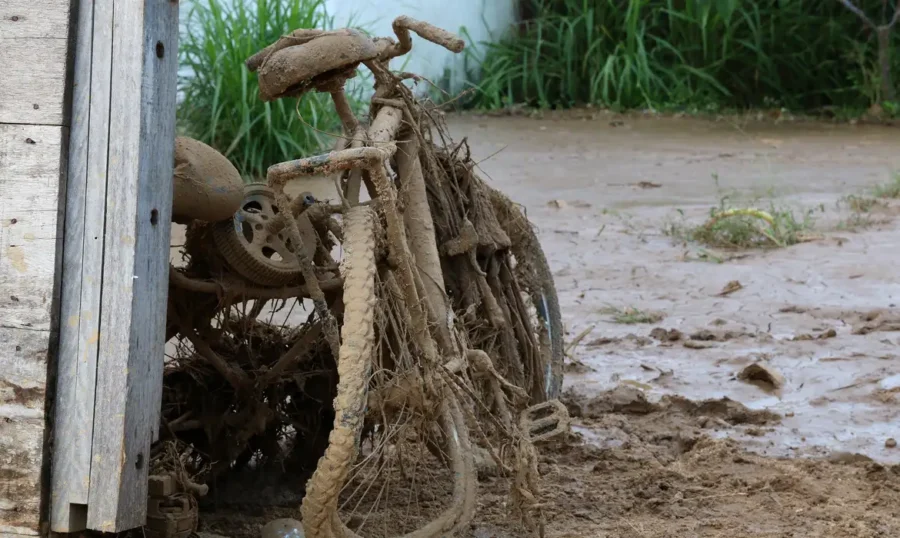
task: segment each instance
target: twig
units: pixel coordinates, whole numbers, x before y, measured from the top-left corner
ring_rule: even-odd
[[[307,350],[318,338],[322,331],[322,324],[317,324],[308,331],[286,352],[277,361],[262,377],[262,384],[267,385],[282,374],[284,371],[294,367],[299,363],[302,356],[302,352]]]
[[[877,25],[858,7],[850,0],[837,0],[849,10],[855,14],[868,26],[873,29],[879,30],[884,29],[892,29],[900,20],[900,1],[896,5],[892,19],[884,25]]]
[[[443,102],[433,107],[439,109],[444,108],[460,100],[464,97],[474,92],[474,88],[469,88],[462,91],[451,99]]]
[[[295,106],[295,112],[298,119],[301,123],[316,132],[334,138],[342,138],[350,142],[357,140],[352,136],[348,136],[343,133],[334,133],[320,129],[307,122],[304,118],[299,108],[302,99],[297,99]],[[360,140],[365,143],[367,140]]]
[[[373,103],[378,104],[389,106],[399,109],[403,109],[406,105],[404,101],[397,99],[393,99],[377,97],[373,97],[371,100]]]
[[[478,166],[482,163],[492,158],[506,149],[507,149],[508,145],[506,145],[501,148],[484,158],[474,163],[473,166]]]
[[[646,534],[637,528],[631,521],[626,519],[625,521],[629,526],[635,533],[642,537],[646,537]]]
[[[428,78],[421,75],[405,72],[398,72],[400,73],[395,73],[395,77],[400,81],[412,79],[416,82],[423,81],[423,80],[433,87],[441,92],[446,95],[451,95],[447,91],[440,87],[439,85]]]
[[[595,325],[591,325],[576,336],[565,349],[564,353],[567,357],[571,351],[597,326]]]
[[[170,284],[186,290],[204,293],[217,294],[222,293],[232,296],[241,296],[248,299],[287,299],[299,297],[310,297],[306,286],[302,286],[282,288],[262,288],[246,286],[241,284],[228,284],[190,278],[170,265],[169,278]],[[319,287],[324,291],[333,291],[341,288],[344,282],[340,277],[327,280],[319,281]]]
[[[878,27],[862,10],[849,0],[837,0],[849,10],[858,16],[865,24],[874,29]]]
[[[201,338],[197,336],[192,328],[187,328],[182,333],[190,341],[197,353],[209,362],[229,383],[236,391],[241,392],[245,387],[248,381],[246,373],[242,370],[234,369]]]

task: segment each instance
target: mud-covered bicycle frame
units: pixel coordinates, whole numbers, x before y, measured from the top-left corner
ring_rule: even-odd
[[[387,69],[391,59],[408,53],[412,49],[411,31],[431,42],[457,53],[463,50],[464,42],[453,34],[427,23],[403,16],[396,19],[392,25],[399,42],[386,39],[372,39],[379,55],[374,59],[364,62],[375,76],[375,95],[372,102],[380,106],[368,129],[363,130],[347,99],[343,85],[339,85],[330,93],[345,132],[338,149],[327,154],[280,163],[269,167],[266,182],[276,193],[279,204],[289,205],[283,195],[284,184],[294,179],[343,171],[351,171],[345,190],[337,185],[339,192],[343,190],[342,203],[346,208],[359,204],[362,179],[366,175],[371,198],[384,205],[392,265],[399,269],[407,303],[420,312],[412,312],[415,333],[427,359],[437,365],[439,351],[443,356],[459,354],[450,335],[451,318],[443,287],[444,282],[419,154],[418,137],[412,136],[405,140],[397,140],[403,124],[406,107],[400,96],[395,95],[394,78]],[[386,174],[385,160],[395,156],[404,204],[401,223],[394,189]],[[276,43],[248,59],[247,65],[252,69],[259,66],[262,58],[277,49]],[[285,214],[272,227],[287,225],[290,234],[299,233]],[[436,328],[437,350],[428,334],[428,323]],[[412,270],[413,259],[417,271]]]
[[[360,192],[363,182],[385,218],[389,263],[396,272],[410,316],[414,339],[431,369],[443,368],[444,362],[461,354],[451,335],[452,319],[444,290],[444,281],[419,153],[418,139],[413,132],[407,139],[398,140],[408,108],[397,91],[395,78],[388,70],[389,60],[408,52],[412,46],[409,30],[456,53],[462,50],[463,42],[451,34],[429,24],[402,17],[393,24],[399,42],[383,39],[373,40],[378,56],[364,63],[375,76],[375,95],[371,105],[378,108],[369,128],[364,129],[348,103],[342,83],[337,84],[330,93],[343,127],[343,135],[334,152],[275,164],[267,170],[267,185],[274,190],[278,206],[291,208],[290,214],[281,213],[269,226],[271,231],[283,226],[296,244],[300,244],[297,223],[293,217],[299,209],[298,202],[288,203],[283,187],[290,181],[310,176],[333,175],[343,211],[350,212],[360,204]],[[423,527],[409,534],[407,538],[429,538],[451,532],[467,522],[474,509],[474,462],[463,413],[457,399],[443,398],[437,418],[441,428],[447,432],[449,463],[455,476],[453,500],[443,513]],[[310,483],[303,503],[304,527],[310,535],[354,536],[337,515],[337,492],[327,482],[346,480],[347,469],[342,468],[341,459],[346,458],[345,449],[336,449],[333,457],[331,442]],[[341,386],[335,404],[335,415],[353,417],[345,425],[336,421],[330,438],[336,441],[358,435],[361,424],[351,410],[340,408],[344,402],[366,397],[362,394],[349,394],[343,399]],[[317,310],[334,336],[338,333],[321,291],[316,290],[315,274],[306,277]],[[388,177],[386,161],[395,158],[400,194],[403,198],[404,211],[399,211],[396,187]],[[262,51],[246,62],[251,69],[260,64],[260,55],[272,53],[277,44]],[[312,269],[312,261],[300,259],[302,264]],[[349,173],[343,187],[340,179],[345,172]],[[351,384],[350,390],[357,392],[364,389]]]
[[[371,340],[352,338],[355,324],[372,326],[371,309],[359,318],[360,309],[346,309],[340,329],[324,294],[343,285],[346,300],[349,287],[368,287],[362,300],[374,302],[374,228],[380,227],[371,208],[376,208],[385,222],[388,264],[397,281],[396,290],[405,306],[414,343],[423,356],[422,369],[437,377],[438,404],[432,417],[444,437],[446,461],[453,477],[452,500],[439,516],[403,538],[434,538],[465,528],[475,509],[475,469],[466,413],[447,376],[465,376],[467,368],[486,375],[503,422],[513,431],[517,424],[503,398],[503,390],[524,392],[502,379],[485,351],[468,349],[454,326],[453,311],[449,304],[420,152],[421,133],[418,103],[399,82],[414,75],[390,73],[389,60],[412,50],[411,32],[456,53],[463,50],[464,42],[450,33],[420,21],[401,16],[392,23],[397,39],[368,38],[352,30],[297,30],[248,59],[247,68],[260,71],[260,95],[265,101],[303,93],[312,88],[330,93],[344,130],[334,150],[326,154],[279,163],[268,168],[266,180],[279,212],[266,218],[245,214],[255,228],[268,235],[285,234],[295,248],[304,286],[280,289],[195,280],[172,270],[170,277],[174,286],[197,292],[239,294],[246,300],[285,297],[310,297],[338,364],[339,381],[334,405],[335,419],[328,446],[307,486],[302,508],[304,529],[310,538],[328,537],[351,538],[358,536],[340,520],[337,501],[351,462],[358,452],[366,401],[392,401],[392,387],[381,387],[369,395],[367,386],[371,361]],[[304,244],[303,226],[309,226],[309,211],[302,196],[290,201],[283,190],[292,179],[333,174],[341,204],[320,206],[316,210],[343,214],[344,230],[330,230],[343,242],[353,263],[370,264],[363,272],[348,266],[340,279],[319,280],[309,247]],[[523,445],[553,435],[565,428],[564,407],[540,404],[519,417]],[[372,122],[366,129],[352,111],[343,86],[361,62],[371,70],[375,80],[375,94],[371,101]],[[246,387],[251,381],[219,359],[210,362],[237,391]],[[201,339],[193,337],[191,325],[181,322],[189,340],[205,357],[218,358]],[[285,368],[293,348],[263,376],[269,378]],[[331,47],[351,51],[349,63],[339,54],[327,55]],[[274,55],[294,45],[305,45],[285,52],[280,62],[269,62]],[[363,183],[372,202],[359,201]],[[268,66],[271,80],[262,74]],[[263,89],[274,79],[274,88]],[[397,181],[387,175],[393,169]]]

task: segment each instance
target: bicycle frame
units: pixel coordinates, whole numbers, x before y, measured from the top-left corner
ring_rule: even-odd
[[[425,23],[401,17],[393,23],[399,43],[388,40],[375,41],[380,48],[378,59],[364,63],[375,75],[376,85],[371,107],[380,106],[368,130],[362,131],[359,121],[353,113],[341,86],[330,93],[343,127],[343,141],[350,141],[350,147],[325,154],[276,164],[267,170],[267,183],[278,193],[282,192],[286,182],[303,177],[345,171],[352,172],[341,195],[343,204],[349,207],[358,204],[361,185],[364,178],[371,198],[380,200],[387,220],[392,264],[400,269],[407,301],[422,311],[413,312],[413,323],[427,359],[436,361],[437,351],[429,341],[426,322],[437,329],[434,336],[441,356],[457,356],[461,352],[453,343],[450,327],[452,323],[451,311],[444,290],[444,281],[419,153],[419,143],[416,123],[404,101],[394,99],[396,79],[388,71],[389,60],[411,50],[410,28],[429,40],[455,51],[462,50],[462,41],[451,34]],[[387,175],[387,160],[392,156],[396,158],[399,190],[404,206],[403,223],[399,222],[396,195]],[[398,140],[405,117],[411,126],[406,139]],[[386,153],[374,153],[373,149],[382,150]],[[363,147],[367,141],[372,147]]]
[[[432,120],[402,81],[415,75],[390,73],[389,60],[412,50],[411,31],[454,52],[462,50],[463,42],[446,31],[402,16],[393,23],[397,39],[370,39],[353,30],[297,30],[248,59],[250,71],[260,69],[260,98],[268,101],[313,90],[330,94],[343,129],[332,152],[274,164],[267,171],[263,217],[244,208],[212,231],[247,235],[246,222],[252,226],[254,240],[242,236],[253,246],[258,235],[267,243],[273,235],[292,247],[290,288],[276,288],[279,278],[252,278],[253,271],[246,269],[235,279],[199,279],[172,270],[171,284],[190,291],[225,296],[227,309],[233,296],[244,302],[263,299],[237,319],[256,319],[267,298],[312,299],[316,310],[314,331],[296,341],[284,338],[291,347],[263,370],[246,371],[218,355],[191,324],[192,318],[181,320],[173,307],[173,325],[231,386],[235,394],[260,390],[292,368],[306,345],[324,332],[338,373],[329,443],[313,474],[302,507],[305,527],[310,536],[358,536],[341,520],[339,498],[359,449],[365,420],[387,427],[386,413],[411,412],[419,416],[425,437],[413,439],[433,461],[446,465],[454,487],[446,511],[403,538],[434,538],[466,527],[475,511],[475,465],[469,428],[477,413],[495,413],[490,434],[518,441],[520,452],[536,465],[532,442],[556,435],[565,428],[564,406],[533,407],[516,416],[532,394],[517,382],[525,381],[516,334],[535,365],[537,344],[529,324],[510,263],[511,240],[485,239],[485,244],[495,244],[485,264],[507,270],[488,284],[478,258],[478,233],[490,238],[492,228],[478,229],[466,218],[468,237],[453,219],[491,204],[474,175],[465,188],[446,166],[471,165],[431,141]],[[342,86],[361,64],[373,72],[376,90],[369,107],[371,122],[366,128],[355,115]],[[302,195],[291,201],[284,192],[287,182],[324,174],[333,176],[340,204],[307,203]],[[468,302],[460,288],[472,289],[476,279],[490,321],[505,340],[484,350],[468,347],[481,345],[480,333],[469,331],[471,306],[483,305],[475,298]],[[378,330],[382,336],[397,330],[397,340],[410,351],[374,344]],[[339,276],[336,267],[329,231],[345,249]],[[504,318],[494,294],[518,308]],[[244,266],[228,257],[228,247],[217,253],[239,274]],[[524,491],[536,490],[536,467],[531,466]],[[377,257],[381,232],[386,232],[387,259]],[[501,352],[507,360],[505,369],[498,370],[490,353]],[[465,192],[452,206],[445,201],[449,192]],[[372,314],[379,308],[392,309],[381,322]],[[370,368],[380,360],[385,374],[371,375]],[[371,201],[360,202],[364,184]],[[332,53],[326,60],[316,64],[323,51]],[[492,452],[498,465],[514,473]],[[460,323],[454,322],[454,308],[461,313]],[[331,218],[341,213],[343,227]],[[369,411],[381,409],[380,419]]]

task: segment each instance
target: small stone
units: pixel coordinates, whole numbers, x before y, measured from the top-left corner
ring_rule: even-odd
[[[568,207],[568,203],[564,200],[558,199],[554,200],[550,200],[552,201],[548,202],[548,206],[558,209],[564,209]]]
[[[286,518],[272,520],[264,526],[261,531],[261,538],[305,538],[301,522],[294,519]]]
[[[748,366],[741,371],[737,377],[742,380],[756,384],[767,390],[779,390],[785,385],[785,379],[783,375],[769,366],[758,362]]]
[[[885,442],[885,447],[890,448],[895,448],[897,445],[897,441],[893,438],[888,438]]]

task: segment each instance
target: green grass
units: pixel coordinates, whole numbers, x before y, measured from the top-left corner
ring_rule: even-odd
[[[869,213],[876,207],[883,203],[878,199],[863,195],[849,195],[840,200],[854,213]]]
[[[797,111],[848,109],[862,112],[880,97],[875,38],[865,31],[858,18],[834,0],[523,0],[528,18],[498,42],[478,44],[468,50],[473,65],[482,65],[469,76],[477,90],[467,104],[488,110],[520,104],[543,108],[594,105],[619,109],[643,108],[684,110],[697,112],[753,108],[786,108]],[[872,14],[881,14],[881,0],[865,0],[860,3]],[[894,54],[895,67],[900,69],[900,55]],[[900,46],[900,30],[893,37]]]
[[[606,306],[600,310],[600,314],[611,316],[612,321],[619,324],[651,324],[656,323],[664,319],[664,314],[660,312],[645,311],[632,307],[619,308],[614,306]]]
[[[689,231],[689,239],[713,248],[743,249],[750,248],[784,247],[796,244],[804,240],[809,234],[813,225],[812,211],[799,214],[792,209],[772,202],[765,212],[773,219],[769,222],[752,214],[738,214],[734,216],[719,218],[723,212],[731,210],[741,211],[747,208],[726,208],[722,206],[710,210],[710,219],[705,223],[695,227]]]
[[[771,193],[765,202],[761,197],[747,198],[738,194],[722,193],[721,188],[718,204],[710,208],[707,219],[702,223],[687,223],[683,212],[679,210],[680,218],[669,221],[663,229],[664,234],[681,241],[697,244],[705,248],[728,250],[741,250],[759,248],[781,248],[793,245],[808,239],[813,235],[815,209],[800,210],[783,203]],[[723,257],[713,254],[700,258],[721,263]],[[718,177],[713,177],[718,186]],[[824,207],[818,209],[824,211]]]
[[[182,74],[178,87],[183,96],[177,111],[179,133],[205,141],[226,155],[248,181],[264,178],[266,169],[274,163],[310,155],[331,144],[334,140],[321,132],[340,132],[340,125],[327,94],[308,94],[299,99],[283,99],[265,104],[259,99],[256,75],[247,70],[244,63],[247,58],[296,28],[330,28],[333,22],[326,13],[324,0],[294,0],[287,2],[276,0],[239,1],[223,0],[191,0],[183,3],[179,55]]]
[[[877,185],[873,188],[873,194],[876,198],[887,199],[900,199],[900,173],[895,173],[890,180],[884,183]]]
[[[880,221],[868,213],[854,211],[846,218],[839,221],[836,227],[836,230],[846,232],[858,232],[879,224]]]
[[[839,231],[856,232],[869,228],[879,222],[873,217],[872,213],[876,208],[883,207],[884,203],[882,200],[866,195],[851,194],[843,197],[838,201],[837,206],[838,210],[845,208],[849,211],[849,215],[838,222],[836,228]]]
[[[842,197],[837,204],[839,209],[846,208],[850,212],[849,216],[838,222],[837,229],[843,231],[859,231],[888,221],[889,217],[883,213],[889,208],[889,200],[900,199],[900,173],[896,173],[887,181],[866,189],[864,194],[853,194]]]

